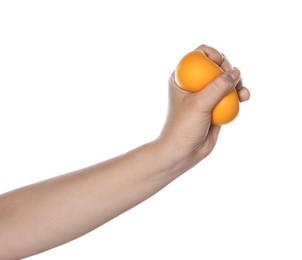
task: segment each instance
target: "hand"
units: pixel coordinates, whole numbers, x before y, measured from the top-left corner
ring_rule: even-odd
[[[207,56],[221,67],[225,72],[201,91],[194,93],[187,92],[182,89],[176,84],[175,80],[174,71],[169,79],[169,99],[170,97],[169,111],[166,123],[160,136],[159,141],[165,144],[165,147],[172,157],[172,164],[177,165],[184,171],[192,167],[208,155],[213,149],[217,140],[221,126],[211,125],[211,112],[213,108],[231,89],[236,88],[239,98],[241,102],[248,100],[250,96],[248,89],[243,86],[240,76],[240,71],[232,66],[225,56],[213,48],[205,45],[201,45],[196,49],[204,52]]]

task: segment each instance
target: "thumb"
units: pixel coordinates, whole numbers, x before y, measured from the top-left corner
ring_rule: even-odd
[[[217,103],[226,95],[237,85],[240,80],[240,73],[239,69],[235,68],[225,73],[224,73],[218,77],[207,86],[199,92],[198,91],[199,98],[204,101],[202,102],[203,106],[206,110],[212,110]]]

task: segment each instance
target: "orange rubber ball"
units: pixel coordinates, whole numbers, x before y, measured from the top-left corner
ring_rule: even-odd
[[[175,79],[179,87],[187,91],[192,92],[196,92],[201,90],[205,87],[216,78],[225,72],[220,67],[210,59],[201,51],[192,51],[183,57],[179,62],[175,71]],[[217,125],[221,125],[226,124],[230,122],[235,119],[238,114],[239,110],[239,101],[237,92],[234,88],[233,90],[220,100],[218,104],[213,108],[212,113],[212,124]]]

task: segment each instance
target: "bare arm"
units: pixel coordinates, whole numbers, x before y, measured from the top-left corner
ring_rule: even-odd
[[[159,142],[151,142],[123,155],[93,166],[9,192],[0,196],[0,216],[1,220],[0,229],[0,259],[8,259],[12,252],[19,258],[24,256],[24,252],[29,255],[49,249],[74,239],[92,230],[151,196],[177,177],[181,172],[179,166],[167,164],[168,156],[163,153],[164,149]]]
[[[223,67],[227,72],[208,86],[203,93],[188,93],[177,87],[172,75],[170,82],[170,104],[168,118],[161,134],[156,140],[141,146],[125,154],[93,166],[31,185],[0,195],[0,259],[18,259],[38,253],[68,242],[100,226],[106,222],[138,204],[157,192],[209,154],[214,147],[220,130],[220,126],[210,126],[210,112],[212,108],[230,89],[237,87],[239,95],[242,101],[247,100],[249,96],[248,90],[243,87],[240,82],[240,74],[238,70],[232,70],[230,65],[219,52],[207,46],[198,47],[206,52],[214,61]],[[207,98],[207,102],[201,102]],[[212,97],[209,102],[208,96]]]

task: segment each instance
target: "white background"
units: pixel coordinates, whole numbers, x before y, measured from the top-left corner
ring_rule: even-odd
[[[302,226],[301,105],[301,14],[298,1],[225,1],[221,0],[195,1],[65,1],[2,1],[0,7],[0,193],[28,184],[68,172],[105,160],[156,138],[165,120],[167,107],[167,82],[180,57],[203,43],[213,46],[225,54],[233,64],[241,69],[244,82],[251,90],[251,100],[241,105],[240,114],[234,122],[223,127],[217,147],[209,157],[150,199],[87,235],[67,244],[31,258],[36,259],[202,259],[302,259]]]

